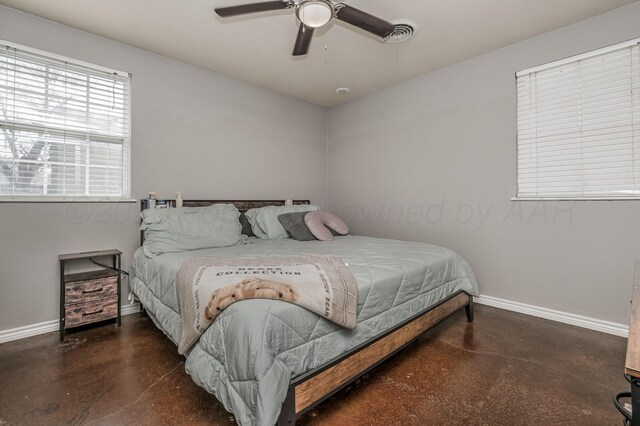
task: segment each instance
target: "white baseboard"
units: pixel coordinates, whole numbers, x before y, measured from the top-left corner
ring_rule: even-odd
[[[31,325],[0,331],[0,344],[15,340],[26,338],[59,330],[59,320],[52,320]]]
[[[526,304],[498,298],[490,296],[481,295],[473,300],[479,304],[485,305],[559,322],[580,327],[610,334],[622,337],[628,337],[628,326],[626,325],[593,318],[541,307]],[[59,320],[53,320],[36,324],[0,331],[0,344],[11,341],[34,336],[59,330]],[[121,311],[123,316],[139,312],[140,308],[139,303],[135,303],[122,306]]]
[[[141,312],[140,311],[140,304],[138,303],[132,303],[127,305],[123,305],[121,308],[121,315],[123,316]]]
[[[56,319],[26,326],[0,331],[0,344],[11,341],[30,337],[51,332],[59,331],[59,319]],[[139,312],[141,306],[137,303],[121,306],[121,313],[123,316]]]
[[[489,306],[559,322],[580,327],[610,334],[622,337],[628,337],[628,326],[626,325],[584,316],[541,307],[526,304],[498,298],[490,296],[481,295],[478,297],[474,297],[474,301],[480,304]]]

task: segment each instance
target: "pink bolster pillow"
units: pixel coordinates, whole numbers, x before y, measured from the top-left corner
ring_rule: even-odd
[[[348,234],[348,226],[344,221],[334,214],[324,211],[314,211],[305,215],[304,220],[307,227],[314,237],[322,241],[333,241],[333,235],[329,227],[339,234],[344,235]]]

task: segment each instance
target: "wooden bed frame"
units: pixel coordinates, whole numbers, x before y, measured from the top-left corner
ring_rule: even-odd
[[[331,361],[291,380],[286,398],[283,404],[277,425],[294,425],[297,418],[377,366],[413,342],[429,329],[464,306],[468,322],[473,322],[473,297],[462,290],[431,307],[415,315],[375,338],[360,345]],[[242,214],[250,209],[268,206],[282,206],[286,202],[279,200],[184,200],[183,207],[200,207],[215,204],[234,204]],[[294,205],[310,204],[308,200],[293,200]],[[141,200],[141,211],[145,209],[145,200]],[[141,304],[141,311],[144,315],[145,309]],[[144,237],[141,233],[141,244]]]
[[[619,392],[613,399],[614,404],[618,410],[625,418],[624,425],[640,426],[640,259],[637,259],[635,266],[634,285],[633,289],[627,346],[625,364],[625,377],[630,383],[630,390]],[[630,413],[622,404],[619,400],[624,398],[630,398],[632,407]]]

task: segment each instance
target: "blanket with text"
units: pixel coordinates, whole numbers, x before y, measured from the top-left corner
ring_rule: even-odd
[[[302,256],[275,258],[220,258],[200,257],[189,259],[183,263],[178,274],[178,287],[182,324],[182,332],[178,348],[179,354],[184,354],[197,340],[223,309],[235,302],[247,299],[270,299],[281,300],[301,306],[345,328],[353,329],[356,325],[357,293],[357,284],[355,278],[341,259],[335,256],[306,255]]]

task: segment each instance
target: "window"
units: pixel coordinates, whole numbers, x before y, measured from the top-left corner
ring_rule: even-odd
[[[518,198],[599,199],[640,198],[640,48],[638,39],[517,73],[517,160]]]
[[[0,199],[20,201],[45,200],[124,200],[130,197],[130,168],[129,161],[130,139],[130,78],[128,74],[106,69],[0,41]]]

